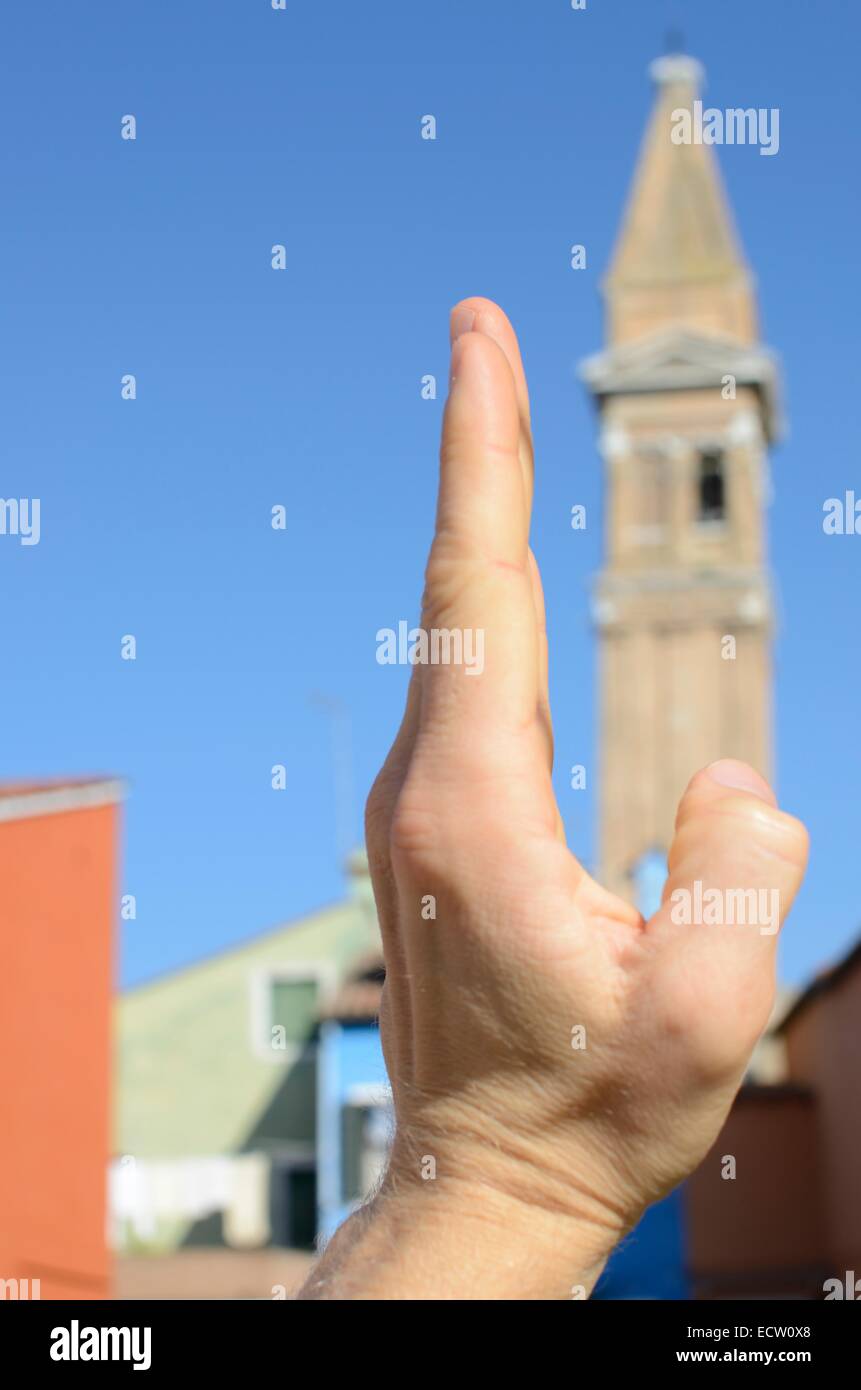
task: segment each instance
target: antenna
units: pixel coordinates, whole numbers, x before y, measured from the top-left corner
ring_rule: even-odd
[[[321,692],[314,692],[310,697],[311,703],[328,715],[330,724],[335,796],[337,851],[342,870],[355,846],[353,754],[352,723],[349,707],[341,698]]]

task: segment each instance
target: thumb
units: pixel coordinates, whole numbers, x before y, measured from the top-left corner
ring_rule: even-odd
[[[654,931],[667,945],[688,988],[694,983],[703,1013],[699,1024],[709,1033],[709,1022],[723,1040],[737,1047],[752,1047],[766,1025],[773,1002],[777,935],[802,881],[808,854],[808,833],[797,819],[779,810],[770,787],[760,775],[744,763],[722,759],[694,775],[679,805],[661,908],[654,921]]]

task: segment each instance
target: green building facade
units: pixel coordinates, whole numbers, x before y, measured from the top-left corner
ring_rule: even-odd
[[[351,894],[344,902],[258,936],[224,952],[130,990],[119,999],[115,1155],[110,1178],[113,1239],[118,1249],[164,1251],[184,1244],[311,1245],[316,1228],[316,1158],[317,1018],[343,983],[354,960],[380,947],[366,860],[358,853],[351,861]]]

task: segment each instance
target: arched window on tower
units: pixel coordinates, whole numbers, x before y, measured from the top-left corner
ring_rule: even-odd
[[[726,484],[723,452],[718,449],[705,450],[700,456],[698,484],[698,501],[697,518],[699,523],[711,523],[726,521]]]

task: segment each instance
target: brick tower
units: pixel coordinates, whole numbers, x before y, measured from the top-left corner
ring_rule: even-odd
[[[650,70],[658,91],[617,245],[604,286],[607,349],[583,363],[583,376],[597,404],[605,479],[605,559],[595,588],[594,611],[600,642],[600,877],[605,886],[651,909],[672,834],[677,800],[693,771],[719,757],[738,757],[771,775],[771,599],[765,559],[764,512],[768,490],[768,449],[778,429],[777,374],[771,355],[758,343],[756,302],[751,277],[738,245],[712,149],[703,144],[675,144],[673,113],[697,100],[703,71],[691,57],[676,55],[657,60]]]

